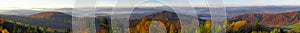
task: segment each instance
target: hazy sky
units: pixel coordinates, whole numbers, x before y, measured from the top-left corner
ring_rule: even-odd
[[[0,0],[0,9],[25,9],[40,8],[66,8],[64,7],[72,8],[74,6],[75,0]],[[288,5],[300,5],[300,0],[224,0],[225,7],[226,6],[265,6],[270,5],[274,6],[275,4],[275,6]],[[97,2],[97,6],[100,7],[110,7],[114,6],[117,0],[96,0]],[[206,5],[206,1],[204,0],[189,0],[192,5],[198,7],[205,7]],[[157,2],[148,2],[142,5],[140,6],[163,6],[165,5]],[[179,3],[178,5],[180,5]]]

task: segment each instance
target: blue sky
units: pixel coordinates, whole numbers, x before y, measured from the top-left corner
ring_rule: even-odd
[[[25,9],[40,8],[66,8],[64,7],[72,8],[74,6],[75,0],[0,0],[0,9]],[[224,0],[225,7],[226,6],[261,6],[276,5],[274,6],[278,5],[276,6],[287,5],[300,5],[300,0]],[[95,6],[102,7],[110,7],[114,6],[117,0],[95,0],[97,1],[97,5]],[[203,7],[207,6],[206,3],[206,1],[204,0],[189,0],[192,5],[198,7]],[[165,5],[160,3],[154,2],[149,2],[141,5],[142,6],[163,6]],[[180,5],[179,3],[178,5]]]

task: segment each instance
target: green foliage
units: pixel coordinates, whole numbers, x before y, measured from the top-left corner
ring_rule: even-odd
[[[203,24],[202,22],[199,26],[199,31],[197,32],[203,33],[205,30],[204,22]]]
[[[269,33],[281,33],[281,32],[279,28],[274,28],[274,30]]]
[[[204,23],[205,24],[200,25],[200,32],[203,33],[211,33],[211,20],[209,20]]]
[[[22,23],[20,22],[14,22],[18,25],[22,25]]]
[[[124,33],[124,30],[122,29],[123,25],[120,23],[119,22],[117,19],[118,18],[112,20],[112,22],[111,27],[112,25],[112,33]]]
[[[298,32],[300,32],[300,28],[298,28]]]
[[[111,29],[109,25],[108,19],[105,17],[103,18],[97,18],[99,19],[101,24],[100,25],[101,28],[104,29],[105,29],[106,33],[110,33],[111,31],[110,32]]]
[[[227,20],[226,20],[223,25],[224,29],[225,28],[230,25],[229,21]]]
[[[8,22],[14,22],[11,20],[5,20]]]
[[[292,25],[286,26],[292,29],[297,29],[295,30],[299,29],[300,31],[300,23],[297,23]]]
[[[63,32],[66,33],[70,33],[71,31],[71,29],[67,29]]]
[[[23,24],[20,22],[14,22],[11,20],[5,20],[5,25],[7,28],[5,29],[11,29],[10,33],[51,33],[49,32],[51,31],[49,31],[43,27],[33,26],[25,24]],[[52,33],[59,33],[57,32],[51,32]],[[0,27],[2,27],[1,25]]]
[[[211,33],[219,33],[226,32],[222,30],[224,30],[221,25],[215,24],[212,28],[213,32]]]

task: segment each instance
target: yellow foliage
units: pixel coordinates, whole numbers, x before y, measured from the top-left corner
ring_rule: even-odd
[[[274,30],[270,33],[280,33],[280,28],[274,28]]]
[[[145,17],[143,17],[141,22],[145,22],[149,20]]]
[[[211,20],[207,21],[206,20],[204,27],[205,25],[205,29],[204,33],[210,33],[211,29]]]
[[[173,24],[170,24],[170,29],[169,27],[170,31],[169,33],[175,33],[174,30],[175,32],[175,28]]]
[[[245,20],[241,20],[243,21],[233,22],[233,23],[229,25],[227,29],[233,29],[233,31],[239,31],[248,27],[249,27],[246,21]]]
[[[2,29],[1,32],[4,33],[9,33],[6,29]]]

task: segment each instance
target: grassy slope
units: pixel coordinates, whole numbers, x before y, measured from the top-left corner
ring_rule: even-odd
[[[293,29],[291,30],[296,30],[300,28],[300,23],[298,23],[291,25],[287,26],[287,27]]]

